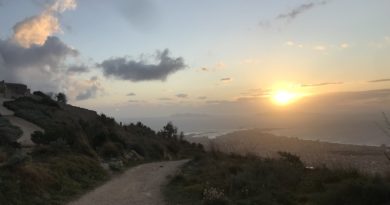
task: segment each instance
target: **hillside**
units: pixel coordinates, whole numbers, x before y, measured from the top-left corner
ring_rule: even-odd
[[[81,193],[82,193],[109,178],[111,173],[122,170],[131,165],[151,161],[168,160],[184,158],[195,153],[202,152],[202,147],[195,144],[191,144],[179,138],[176,129],[167,130],[167,128],[176,128],[170,124],[161,131],[157,133],[141,123],[125,125],[118,124],[114,119],[93,111],[57,102],[40,92],[35,92],[33,96],[18,98],[17,100],[5,102],[4,106],[15,112],[15,115],[37,125],[45,130],[44,132],[37,132],[32,135],[32,141],[37,145],[30,149],[22,148],[16,141],[21,134],[18,128],[13,126],[5,119],[0,117],[0,179],[1,183],[0,190],[0,204],[62,204]]]

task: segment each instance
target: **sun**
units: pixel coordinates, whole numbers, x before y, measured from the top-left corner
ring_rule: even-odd
[[[273,101],[278,105],[284,106],[289,104],[293,102],[296,99],[297,95],[295,93],[283,90],[282,90],[275,92],[275,93],[272,97]]]

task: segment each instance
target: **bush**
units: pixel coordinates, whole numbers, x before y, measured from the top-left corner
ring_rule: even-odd
[[[17,127],[12,125],[7,119],[0,116],[0,146],[3,145],[8,145],[14,142],[22,135],[22,131],[21,129]]]
[[[107,159],[121,156],[121,149],[119,149],[117,145],[109,141],[104,144],[103,145],[98,151],[99,151],[99,153],[102,157]]]

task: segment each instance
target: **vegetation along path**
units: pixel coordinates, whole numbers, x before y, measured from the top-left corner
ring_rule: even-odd
[[[179,167],[184,164],[188,160],[182,160],[180,161],[171,161],[150,163],[137,166],[128,170],[124,173],[101,186],[68,205],[90,205],[88,204],[101,205],[161,205],[165,203],[161,191],[161,186],[168,182],[167,176],[173,176]]]
[[[18,127],[22,130],[23,133],[21,137],[17,140],[22,146],[26,147],[30,147],[36,145],[32,142],[31,138],[31,134],[35,132],[35,131],[39,131],[43,132],[43,129],[34,124],[23,119],[18,117],[14,116],[14,112],[4,107],[3,103],[11,100],[9,99],[0,98],[0,114],[10,121],[12,125],[14,125]]]

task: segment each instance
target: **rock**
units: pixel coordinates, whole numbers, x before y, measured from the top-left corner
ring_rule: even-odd
[[[112,161],[108,163],[110,169],[114,171],[119,171],[123,169],[124,165],[122,161],[120,160],[116,161]]]

